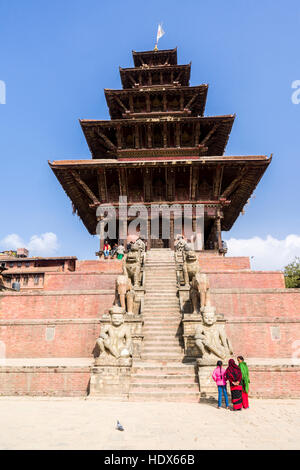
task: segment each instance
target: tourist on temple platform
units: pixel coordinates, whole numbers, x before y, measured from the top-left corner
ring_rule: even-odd
[[[125,248],[123,244],[121,242],[118,246],[116,251],[117,255],[117,259],[121,260],[124,256]]]
[[[110,253],[111,258],[113,259],[116,254],[118,246],[118,244],[116,243],[114,243]]]
[[[240,369],[233,359],[230,359],[225,374],[225,379],[229,381],[230,385],[231,393],[231,398],[233,406],[233,410],[242,410],[242,394],[243,388],[241,384],[242,378],[242,374]]]
[[[250,381],[249,376],[249,370],[247,365],[245,361],[244,360],[243,356],[239,356],[238,355],[237,360],[239,364],[239,368],[241,369],[242,377],[242,389],[243,387],[242,394],[242,404],[244,409],[249,408],[248,394],[249,392],[249,385]]]
[[[111,246],[109,244],[107,240],[106,239],[103,249],[104,257],[106,260],[109,256],[111,250]]]
[[[222,397],[224,394],[224,396],[226,407],[229,411],[229,405],[227,392],[225,375],[226,371],[222,366],[223,362],[219,360],[217,363],[217,366],[213,372],[212,377],[215,382],[216,382],[218,389],[218,409],[220,409],[222,405]]]

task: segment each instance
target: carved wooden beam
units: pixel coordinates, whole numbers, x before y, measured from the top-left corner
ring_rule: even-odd
[[[135,148],[138,149],[140,148],[139,133],[139,127],[136,123],[135,128]]]
[[[180,97],[180,110],[183,111],[184,107],[184,96],[182,91],[181,90]]]
[[[180,123],[178,122],[176,122],[175,129],[175,135],[176,143],[176,147],[180,147]]]
[[[167,122],[164,122],[163,125],[163,144],[164,148],[167,148]]]
[[[114,95],[114,98],[115,100],[121,107],[125,112],[129,112],[129,111],[122,101],[121,101],[117,95]]]
[[[219,165],[218,165],[215,172],[214,182],[214,186],[213,193],[215,199],[218,199],[220,195],[222,181],[223,171],[223,166]]]
[[[198,146],[199,145],[200,133],[200,122],[197,122],[195,126],[195,146]]]
[[[146,96],[146,111],[149,112],[151,111],[150,99],[150,95],[148,93]]]
[[[151,199],[151,195],[152,177],[152,173],[150,168],[146,168],[145,172],[144,181],[144,200],[146,201],[150,201]]]
[[[167,110],[167,97],[165,92],[163,95],[163,111],[166,112]]]
[[[175,80],[176,82],[180,82],[179,81],[183,73],[182,69],[177,76]]]
[[[106,174],[105,169],[99,169],[98,172],[97,179],[98,187],[98,191],[101,203],[102,202],[106,202],[108,198],[107,197],[107,191],[106,178]]]
[[[147,127],[147,142],[148,148],[152,148],[152,128],[151,124],[148,124]]]
[[[129,93],[129,102],[130,112],[133,113],[134,111],[133,101],[133,97],[131,93]]]
[[[188,110],[190,110],[190,106],[191,106],[198,96],[198,92],[197,94],[194,94],[192,98],[189,101],[184,108]]]
[[[236,188],[244,176],[247,170],[245,169],[247,168],[243,168],[240,175],[237,176],[227,187],[223,192],[221,196],[223,198],[227,199],[230,195]]]
[[[122,149],[122,136],[121,127],[119,124],[116,128],[117,144],[118,149]]]
[[[136,82],[132,76],[130,72],[128,75],[128,77],[132,83],[134,87],[136,84]]]
[[[101,129],[96,128],[96,132],[98,136],[102,138],[106,145],[109,149],[115,152],[117,152],[117,148],[111,141],[104,133],[99,130]]]
[[[205,145],[206,143],[215,132],[220,125],[221,124],[216,123],[213,127],[209,132],[205,138],[201,141],[200,145]]]
[[[88,197],[88,198],[92,200],[93,204],[98,204],[100,203],[98,198],[97,198],[93,192],[83,180],[82,180],[77,171],[73,170],[71,173],[73,177],[76,182],[81,188],[83,191]]]
[[[120,195],[124,196],[127,195],[127,178],[126,169],[124,168],[120,168],[119,171],[119,181]]]
[[[196,199],[196,193],[199,177],[199,169],[198,167],[194,167],[193,172],[192,182],[191,187],[191,199],[194,200]]]

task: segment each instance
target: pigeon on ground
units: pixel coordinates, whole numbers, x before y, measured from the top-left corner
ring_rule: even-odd
[[[124,429],[120,422],[117,420],[117,425],[116,429],[120,431],[124,431]]]

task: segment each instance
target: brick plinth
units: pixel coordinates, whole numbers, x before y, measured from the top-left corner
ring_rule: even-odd
[[[0,314],[2,319],[36,319],[51,318],[55,319],[72,318],[100,318],[103,313],[107,313],[113,302],[115,294],[114,289],[100,289],[98,290],[87,290],[41,291],[13,293],[0,293]]]
[[[25,357],[30,358],[45,357],[43,358],[60,357],[92,357],[95,342],[100,332],[100,321],[97,319],[71,319],[59,320],[48,319],[44,320],[16,320],[12,321],[0,320],[0,334],[1,342],[5,344],[6,358],[20,358]]]
[[[63,367],[35,366],[3,367],[0,367],[0,395],[10,396],[17,395],[42,396],[87,396],[90,378],[90,367]]]

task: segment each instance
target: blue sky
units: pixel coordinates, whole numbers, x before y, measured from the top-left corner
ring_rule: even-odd
[[[121,88],[118,68],[132,65],[131,50],[148,50],[153,48],[158,22],[162,21],[166,33],[159,43],[159,48],[171,48],[178,46],[179,63],[192,62],[191,86],[208,82],[209,88],[206,115],[237,113],[226,154],[236,155],[259,154],[274,154],[273,161],[255,192],[255,197],[246,208],[245,216],[240,216],[231,232],[224,235],[226,239],[252,239],[257,236],[264,240],[269,235],[278,241],[286,242],[286,237],[294,233],[292,254],[300,253],[299,186],[299,148],[300,106],[292,103],[292,82],[300,79],[300,1],[246,1],[234,0],[207,2],[199,0],[167,0],[142,2],[134,0],[108,2],[99,0],[68,0],[47,2],[43,0],[0,0],[0,79],[6,83],[6,105],[0,104],[1,211],[0,249],[6,248],[5,239],[10,234],[18,235],[28,246],[44,246],[30,242],[31,237],[49,233],[56,234],[57,239],[48,249],[57,255],[75,255],[81,258],[93,258],[98,246],[98,238],[91,237],[77,216],[72,215],[71,204],[47,164],[47,160],[90,158],[90,154],[78,122],[80,118],[107,119],[108,115],[103,92],[103,88]],[[251,254],[255,254],[255,248],[247,247]],[[277,244],[278,251],[283,247]],[[265,267],[271,266],[265,261]]]

